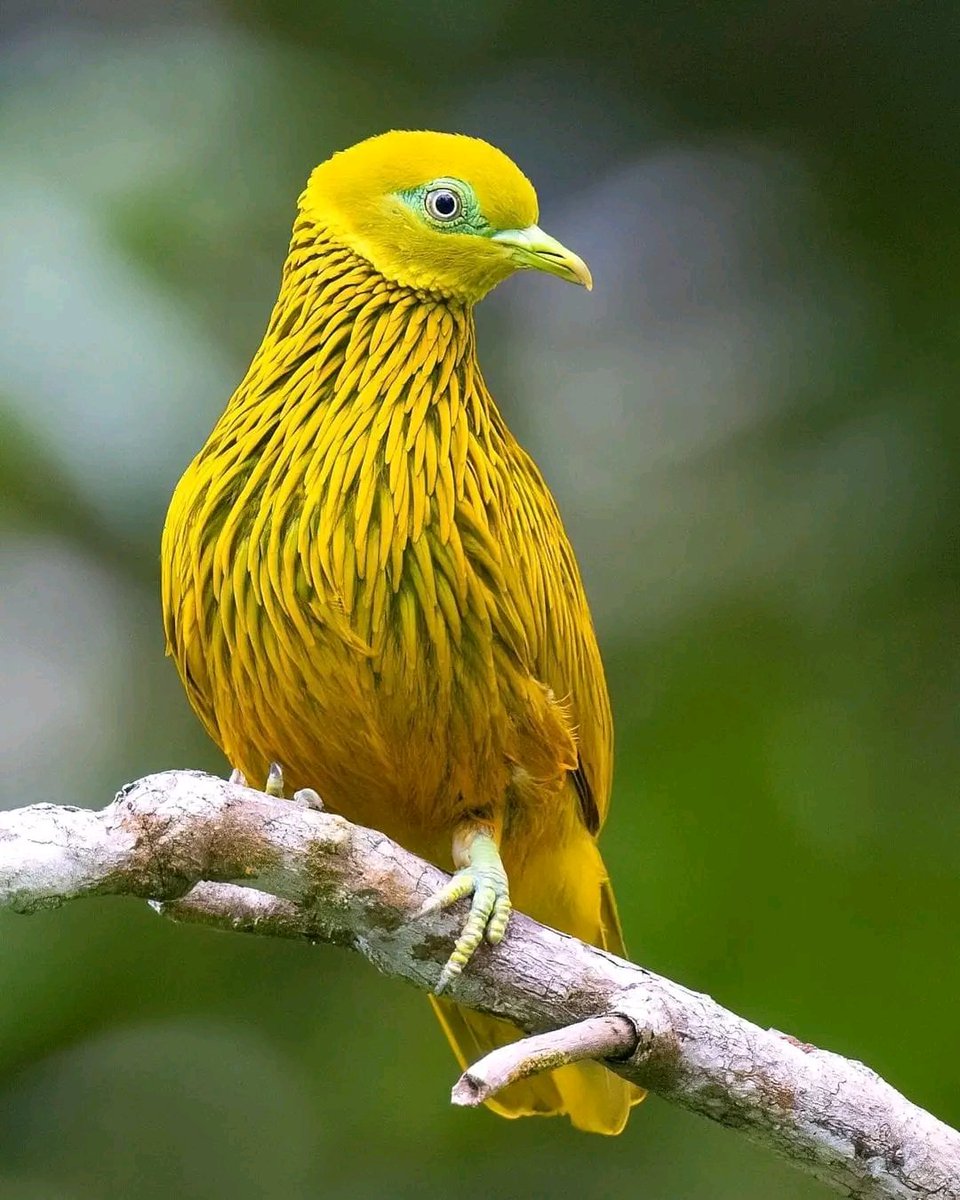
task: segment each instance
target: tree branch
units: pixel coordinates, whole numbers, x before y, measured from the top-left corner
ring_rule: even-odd
[[[754,1025],[703,996],[515,913],[503,944],[483,947],[449,992],[459,1003],[508,1019],[534,1037],[474,1064],[454,1090],[455,1103],[479,1103],[511,1080],[580,1057],[604,1057],[611,1069],[667,1099],[766,1144],[840,1193],[861,1198],[960,1198],[960,1135],[905,1099],[865,1066]],[[382,971],[427,990],[434,987],[460,925],[459,907],[417,922],[413,916],[447,876],[373,830],[196,772],[170,772],[147,777],[123,789],[102,812],[42,804],[0,814],[0,907],[24,914],[87,895],[125,894],[147,898],[169,918],[225,929],[342,945],[357,950]]]

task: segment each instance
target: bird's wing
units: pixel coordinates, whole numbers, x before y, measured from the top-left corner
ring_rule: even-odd
[[[521,448],[516,445],[510,475],[515,493],[505,515],[512,588],[517,593],[520,616],[526,631],[531,674],[552,690],[558,702],[568,709],[578,749],[578,765],[571,773],[586,827],[595,834],[604,821],[609,803],[612,773],[613,730],[608,692],[594,627],[576,560],[555,502],[538,468]]]
[[[212,738],[218,741],[218,729],[212,701],[213,694],[208,672],[202,617],[203,598],[197,587],[189,525],[183,499],[185,485],[182,479],[172,499],[163,532],[161,554],[161,599],[167,654],[173,658],[192,706]]]

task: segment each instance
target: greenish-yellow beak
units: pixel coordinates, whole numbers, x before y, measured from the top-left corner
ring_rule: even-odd
[[[512,261],[520,268],[537,269],[582,285],[589,291],[593,285],[592,277],[588,267],[582,259],[535,225],[519,230],[506,230],[493,235],[492,240],[510,248]]]

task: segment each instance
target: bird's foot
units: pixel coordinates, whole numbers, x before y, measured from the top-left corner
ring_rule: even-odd
[[[468,895],[473,897],[471,908],[452,953],[441,973],[436,989],[438,995],[457,978],[485,937],[490,944],[497,945],[503,938],[512,909],[507,876],[494,838],[487,832],[477,832],[465,843],[457,857],[467,861],[441,889],[424,904],[417,915],[421,917],[445,908]]]
[[[267,779],[263,789],[267,795],[278,798],[285,798],[283,772],[279,763],[273,762],[269,767]],[[324,807],[322,800],[316,791],[311,788],[303,788],[297,790],[290,799],[299,806],[322,811]],[[234,769],[229,778],[229,782],[241,786],[248,786],[246,778],[239,769]]]

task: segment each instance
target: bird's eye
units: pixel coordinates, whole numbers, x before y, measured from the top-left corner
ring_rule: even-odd
[[[434,188],[427,192],[424,201],[426,209],[429,215],[436,220],[444,222],[449,222],[457,219],[461,214],[463,205],[461,198],[458,193],[449,188]]]

